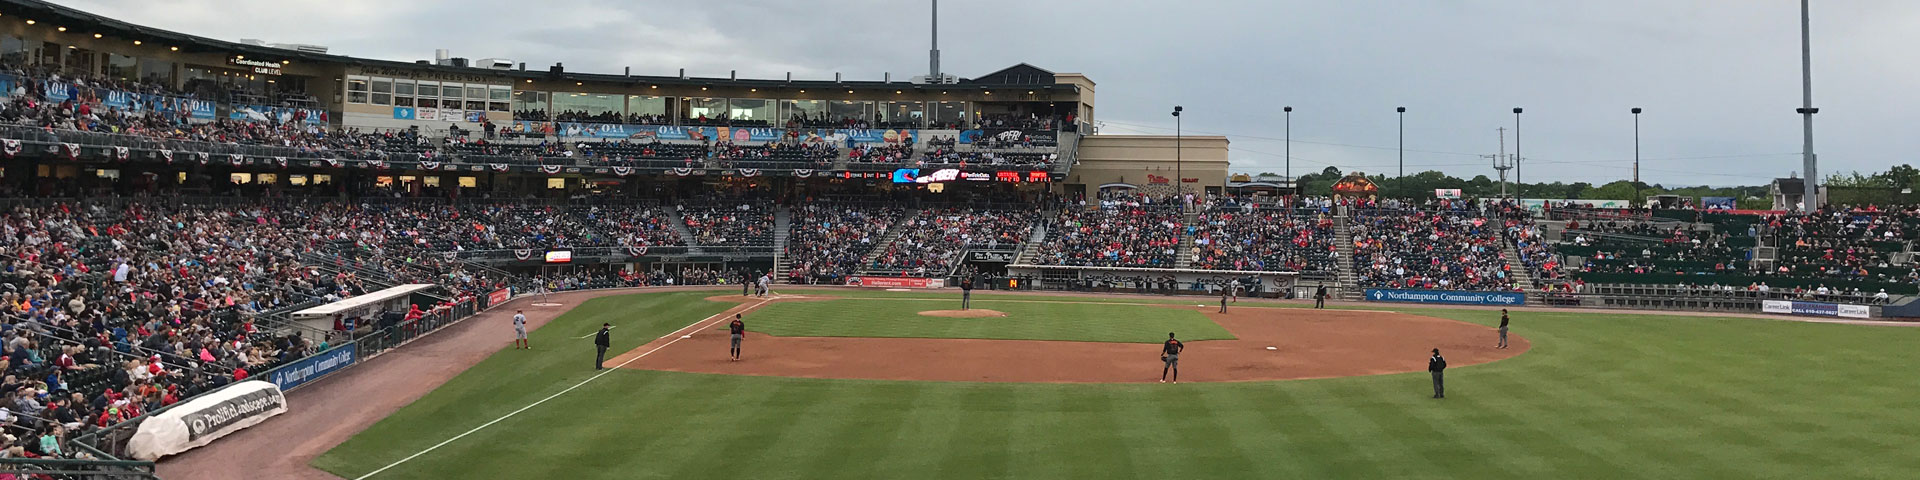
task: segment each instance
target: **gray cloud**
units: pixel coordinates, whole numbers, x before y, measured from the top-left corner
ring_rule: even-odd
[[[1279,171],[1282,161],[1280,106],[1294,105],[1294,171],[1325,167],[1391,172],[1396,160],[1394,106],[1407,106],[1407,170],[1439,169],[1462,177],[1491,172],[1477,155],[1497,150],[1495,127],[1512,127],[1511,107],[1522,106],[1527,178],[1598,182],[1629,176],[1633,133],[1628,107],[1642,106],[1643,179],[1673,184],[1751,184],[1799,170],[1798,2],[1624,0],[1608,2],[1499,0],[1419,1],[1052,1],[979,0],[942,5],[943,60],[946,72],[971,77],[1022,61],[1059,72],[1084,72],[1098,82],[1099,117],[1108,132],[1171,133],[1170,106],[1185,105],[1188,132],[1231,135],[1236,171]],[[562,61],[574,71],[671,74],[684,67],[693,75],[822,78],[876,79],[888,71],[898,79],[925,71],[925,2],[848,1],[614,2],[555,0],[539,2],[418,0],[299,2],[76,0],[64,4],[137,23],[229,40],[244,38],[330,45],[336,53],[397,60],[427,59],[435,48],[452,48],[460,57],[508,57],[535,67]],[[1920,3],[1884,0],[1815,3],[1813,17],[1818,150],[1824,171],[1879,170],[1903,162],[1920,140],[1904,131],[1916,114],[1911,88],[1920,68],[1901,53],[1920,38]]]

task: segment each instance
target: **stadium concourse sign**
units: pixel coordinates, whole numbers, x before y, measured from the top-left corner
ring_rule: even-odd
[[[1430,290],[1367,289],[1365,295],[1369,301],[1390,302],[1483,305],[1525,305],[1525,294],[1518,292],[1482,292]]]
[[[1866,306],[1860,305],[1778,300],[1763,300],[1762,305],[1762,312],[1767,313],[1851,318],[1869,318],[1871,309]]]

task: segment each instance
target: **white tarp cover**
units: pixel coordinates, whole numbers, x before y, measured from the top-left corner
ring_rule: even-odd
[[[259,423],[287,411],[285,398],[278,386],[270,382],[251,380],[231,385],[148,417],[139,426],[129,441],[128,451],[135,459],[151,461],[208,444],[219,438]]]

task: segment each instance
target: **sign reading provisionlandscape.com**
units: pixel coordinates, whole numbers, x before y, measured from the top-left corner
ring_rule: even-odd
[[[1478,292],[1435,290],[1414,290],[1368,289],[1365,294],[1367,300],[1385,302],[1434,303],[1480,305],[1523,305],[1525,301],[1525,294],[1516,292]]]

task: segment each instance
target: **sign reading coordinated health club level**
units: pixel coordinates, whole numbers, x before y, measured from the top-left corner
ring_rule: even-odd
[[[1368,289],[1365,294],[1367,300],[1383,302],[1428,303],[1479,305],[1523,305],[1525,301],[1525,294],[1516,292],[1480,292],[1433,290]]]

